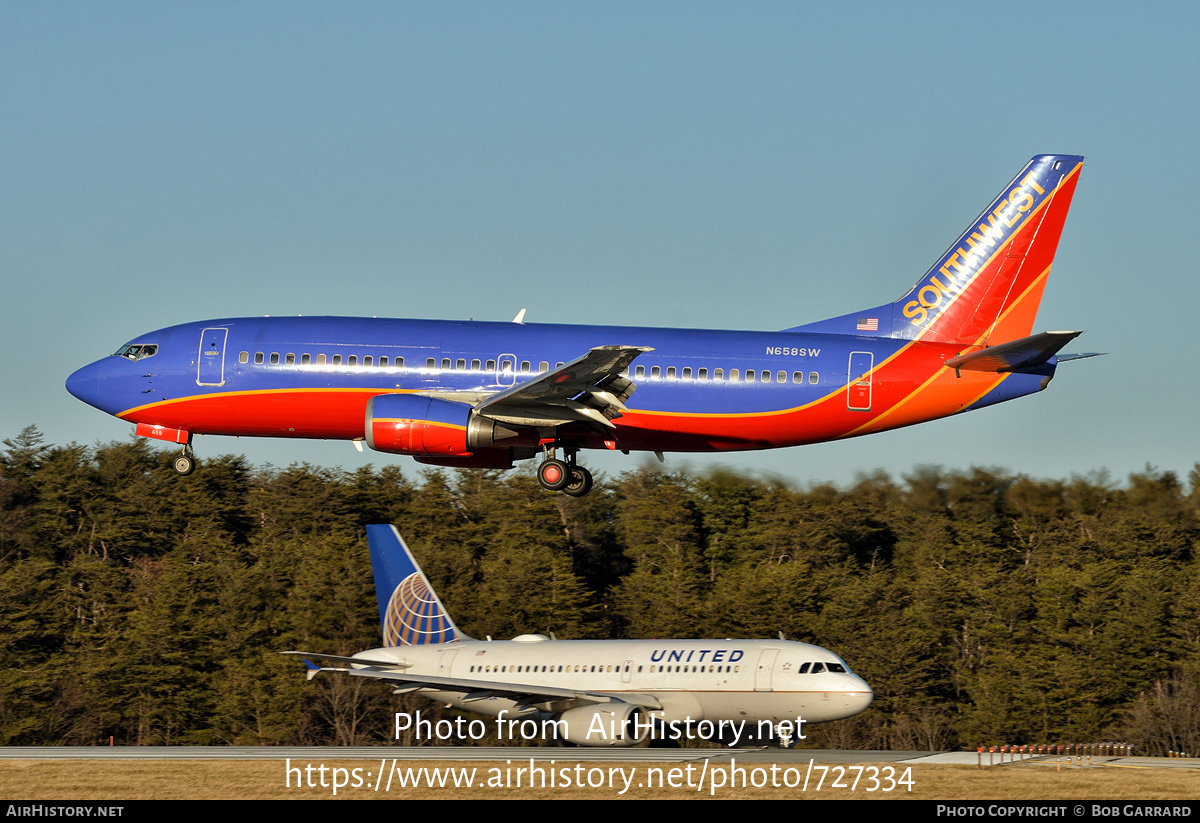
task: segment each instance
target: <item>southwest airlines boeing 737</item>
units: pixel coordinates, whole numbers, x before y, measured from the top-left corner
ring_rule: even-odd
[[[511,323],[325,317],[235,318],[179,325],[138,336],[114,353],[71,374],[66,387],[76,398],[134,424],[139,435],[183,445],[174,468],[187,475],[195,466],[191,445],[195,434],[340,439],[444,467],[510,468],[516,460],[543,456],[536,473],[542,486],[580,497],[591,489],[592,477],[576,460],[580,449],[709,452],[787,447],[885,431],[987,406],[1045,389],[1060,361],[1085,356],[1057,354],[1080,331],[1031,332],[1082,165],[1079,155],[1034,156],[902,299],[776,332],[524,324],[523,312]]]
[[[521,635],[509,641],[476,641],[458,630],[394,526],[367,526],[384,646],[347,657],[288,652],[336,664],[325,668],[309,664],[309,678],[326,671],[389,681],[398,692],[415,692],[446,705],[497,718],[502,739],[531,739],[543,732],[553,738],[591,746],[633,746],[652,737],[672,743],[690,735],[731,744],[794,743],[803,736],[804,725],[846,718],[865,710],[873,700],[872,689],[834,653],[812,644],[779,640],[556,640],[543,635]],[[531,722],[539,734],[525,732]]]

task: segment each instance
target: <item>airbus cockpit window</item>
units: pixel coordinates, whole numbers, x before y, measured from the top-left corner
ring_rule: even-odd
[[[140,345],[129,345],[114,353],[116,356],[120,356],[133,361],[139,360],[154,356],[157,352],[157,344],[142,344]]]
[[[845,673],[846,669],[843,665],[836,663],[829,663],[827,664],[829,672],[841,673]]]

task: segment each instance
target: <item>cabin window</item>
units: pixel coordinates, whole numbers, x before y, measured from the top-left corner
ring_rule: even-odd
[[[729,378],[730,382],[738,382],[740,378],[739,377],[739,369],[730,369],[729,374]]]
[[[558,361],[556,364],[556,368],[560,368],[564,366],[566,364],[562,361]]]
[[[651,369],[651,377],[656,379],[660,377],[661,371],[660,366],[653,366]]]
[[[242,364],[248,363],[249,359],[249,352],[244,351],[239,354],[238,362]]]
[[[386,356],[380,356],[378,362],[379,368],[387,368],[389,363],[389,358]]]
[[[745,382],[756,382],[757,376],[756,370],[750,369],[745,370]]]
[[[303,353],[301,356],[301,365],[307,366],[311,364],[311,355],[308,353]]]
[[[486,363],[485,371],[491,372],[495,370],[496,366],[496,361],[489,359]]]
[[[531,361],[522,361],[520,368],[521,373],[526,374],[530,372],[531,368]]]
[[[707,368],[699,368],[697,371],[697,379],[702,381],[707,380],[708,372]]]
[[[645,374],[645,368],[642,364],[635,367],[635,378],[639,379],[644,378]]]
[[[688,380],[692,379],[692,370],[689,366],[682,369],[682,377],[684,380]]]
[[[549,365],[548,361],[541,361],[539,364],[539,373],[544,373],[549,371]]]
[[[451,358],[443,358],[441,361],[441,369],[448,372],[451,368]]]
[[[466,360],[459,357],[456,361],[455,369],[459,371],[466,371]]]
[[[714,370],[714,380],[721,381],[724,379],[724,369],[718,368]]]
[[[264,352],[256,352],[254,356],[254,360],[255,364],[264,364]]]
[[[347,364],[350,366],[357,366],[358,362],[358,357],[355,355],[350,355],[347,359]]]
[[[331,365],[341,365],[342,361],[342,354],[334,354],[331,358]]]
[[[787,373],[781,370],[777,372],[777,382],[782,383],[787,383]]]
[[[295,365],[295,353],[287,353],[285,356],[285,365]]]
[[[672,380],[676,378],[676,369],[673,365],[667,368],[667,374],[666,372],[667,379],[672,379]]]
[[[792,377],[792,382],[795,384],[802,384],[804,381],[804,372],[793,372]]]
[[[400,369],[404,368],[405,360],[403,356],[399,356],[394,358],[394,367]]]
[[[809,372],[809,383],[814,385],[819,382],[819,375],[816,371]]]
[[[326,365],[326,355],[323,353],[318,353],[316,361],[317,365]]]
[[[373,365],[373,359],[371,355],[367,355],[363,357],[362,363],[364,367],[369,367]]]
[[[280,357],[279,353],[271,353],[270,358],[270,363],[273,365],[277,365],[280,361]]]
[[[481,361],[478,359],[473,359],[471,362],[471,371],[477,372],[481,370]]]

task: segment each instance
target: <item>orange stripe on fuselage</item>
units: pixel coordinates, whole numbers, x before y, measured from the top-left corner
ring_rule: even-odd
[[[364,436],[366,407],[370,399],[382,394],[410,393],[391,388],[368,387],[349,389],[280,389],[202,394],[162,401],[129,409],[118,414],[121,419],[169,426],[203,434],[348,439]]]

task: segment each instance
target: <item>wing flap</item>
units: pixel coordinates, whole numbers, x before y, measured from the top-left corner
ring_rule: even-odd
[[[604,428],[613,428],[611,421],[627,410],[625,404],[637,386],[623,374],[637,356],[653,349],[649,347],[610,345],[593,348],[581,357],[553,370],[483,400],[475,407],[478,413],[502,422],[526,426],[552,426],[575,422],[591,423]]]

